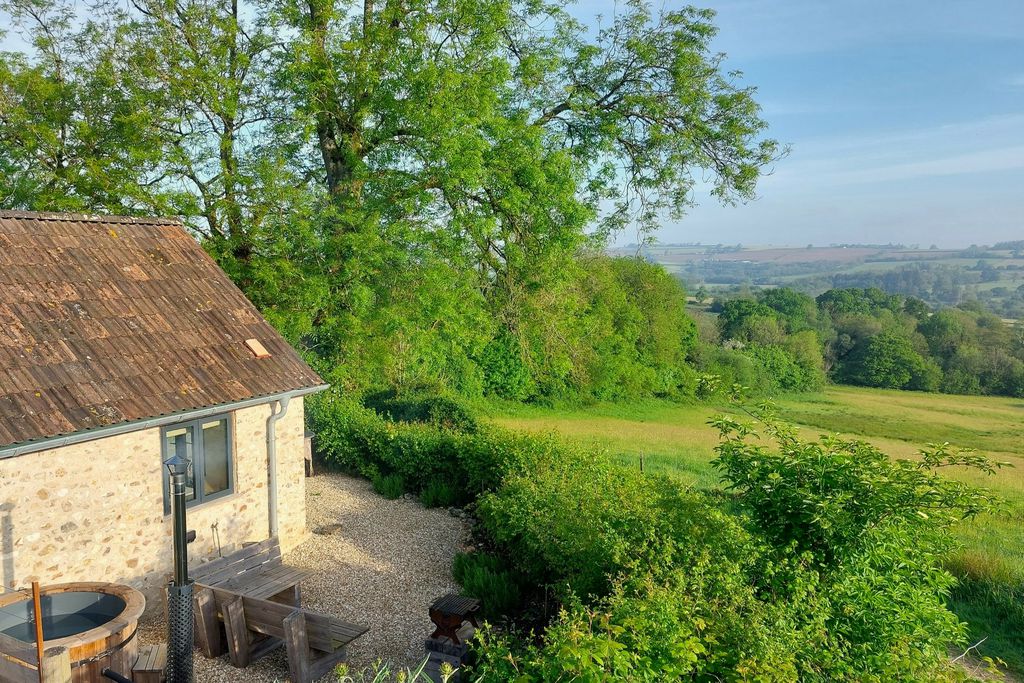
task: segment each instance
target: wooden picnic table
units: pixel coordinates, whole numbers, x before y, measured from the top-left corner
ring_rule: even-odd
[[[243,667],[282,645],[286,647],[292,683],[309,683],[331,671],[346,655],[346,645],[367,632],[368,628],[301,608],[300,583],[313,572],[283,564],[278,540],[274,538],[246,546],[232,554],[200,566],[191,573],[195,581],[196,644],[207,657],[220,656],[226,649],[234,666]]]

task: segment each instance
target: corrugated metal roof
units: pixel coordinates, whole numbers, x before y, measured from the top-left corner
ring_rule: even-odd
[[[322,380],[275,331],[177,220],[0,211],[0,447],[126,422],[322,385]],[[244,343],[256,338],[271,355],[257,358]]]

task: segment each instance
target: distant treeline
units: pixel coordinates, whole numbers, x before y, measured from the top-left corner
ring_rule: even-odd
[[[813,295],[826,289],[839,288],[877,288],[889,293],[918,298],[934,306],[955,306],[975,299],[986,308],[1006,318],[1024,319],[1024,266],[1012,263],[1002,264],[997,260],[979,259],[977,263],[967,267],[938,263],[917,263],[886,271],[837,273],[833,275],[801,279],[794,282],[793,288]],[[994,286],[978,286],[998,282],[1007,283]]]
[[[714,326],[700,325],[704,345],[742,350],[779,377],[784,389],[811,388],[816,371],[836,382],[875,387],[966,394],[1024,395],[1024,334],[975,302],[935,311],[919,298],[888,294],[877,288],[845,288],[828,290],[815,299],[793,289],[781,288],[760,291],[754,298],[740,298],[718,302],[711,308],[719,313]],[[803,374],[793,374],[792,368],[803,368]]]

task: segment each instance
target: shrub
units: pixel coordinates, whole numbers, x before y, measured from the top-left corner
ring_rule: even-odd
[[[437,480],[447,481],[455,489],[459,501],[471,500],[477,494],[497,488],[507,474],[528,472],[540,462],[566,457],[565,450],[554,435],[536,436],[515,433],[490,426],[478,428],[474,433],[465,433],[437,427],[431,424],[389,422],[374,411],[345,398],[333,388],[311,402],[307,413],[317,434],[318,454],[329,466],[372,478],[380,474],[399,474],[410,490],[421,491]]]
[[[764,406],[753,412],[774,444],[753,443],[754,426],[727,417],[714,421],[722,436],[715,462],[734,497],[693,491],[674,481],[618,465],[602,454],[546,436],[522,435],[484,425],[471,434],[423,423],[395,423],[335,395],[312,407],[325,459],[372,476],[376,490],[396,497],[407,487],[436,502],[453,493],[467,500],[475,496],[480,529],[494,553],[459,556],[454,572],[466,592],[482,599],[490,614],[516,612],[525,586],[546,587],[563,608],[539,637],[483,634],[475,675],[485,681],[608,680],[955,680],[947,660],[947,647],[963,641],[965,628],[945,606],[955,580],[938,562],[952,548],[951,524],[991,507],[988,494],[937,474],[938,469],[953,466],[993,471],[985,459],[944,446],[928,447],[917,462],[893,461],[868,444],[831,437],[802,442]]]
[[[772,390],[780,391],[804,391],[815,387],[816,379],[803,367],[796,362],[792,355],[780,346],[769,346],[753,344],[744,351],[760,365]]]
[[[565,447],[556,458],[535,463],[529,471],[507,475],[499,489],[478,499],[477,511],[481,524],[531,585],[549,585],[585,598],[607,594],[615,577],[623,573],[645,572],[659,574],[692,561],[695,553],[712,553],[728,564],[732,550],[744,546],[743,534],[736,523],[702,496],[667,478],[647,476],[637,470],[614,464],[604,457]]]
[[[828,436],[815,441],[798,440],[795,430],[777,421],[771,406],[764,406],[753,413],[776,443],[774,448],[749,442],[756,434],[751,426],[723,416],[714,422],[723,436],[715,463],[730,489],[737,493],[740,509],[750,516],[754,529],[768,541],[775,557],[801,557],[817,574],[830,604],[825,622],[830,646],[812,659],[831,678],[922,680],[936,677],[944,665],[948,646],[965,638],[965,628],[944,604],[956,580],[938,562],[954,547],[951,525],[992,508],[994,500],[987,492],[938,475],[940,468],[956,466],[992,473],[995,466],[969,450],[954,451],[946,444],[923,449],[920,461],[893,460],[869,444]]]
[[[375,491],[384,497],[390,499],[398,499],[405,491],[405,483],[400,475],[393,474],[387,475],[377,475],[372,480],[372,485]]]
[[[501,558],[487,553],[458,553],[454,560],[452,572],[455,579],[462,587],[465,594],[480,600],[484,615],[493,618],[498,616],[511,614],[519,608],[521,600],[520,587],[511,570],[507,568]]]
[[[458,489],[450,482],[439,480],[433,480],[426,485],[420,493],[420,499],[423,505],[429,508],[442,507],[448,507],[456,504],[460,502],[460,497]]]
[[[750,680],[783,681],[800,679],[798,662],[815,630],[798,628],[780,616],[780,608],[759,601],[751,587],[745,584],[742,572],[733,573],[736,580],[712,594],[700,573],[674,572],[667,582],[642,577],[632,585],[617,584],[611,594],[590,606],[575,598],[569,602],[547,628],[540,643],[524,645],[485,630],[479,635],[481,654],[471,673],[483,681],[621,681],[658,683],[673,680]],[[809,612],[812,604],[804,603]]]
[[[363,398],[363,405],[395,422],[421,422],[448,429],[471,433],[477,431],[478,425],[472,413],[460,400],[431,392],[427,393],[416,390],[400,394],[395,388],[366,394]]]
[[[330,466],[372,478],[378,474],[398,474],[409,489],[415,491],[423,489],[430,481],[440,478],[458,482],[455,452],[459,440],[456,433],[427,424],[390,422],[371,410],[344,398],[331,390],[308,411],[317,435],[318,455]]]
[[[718,387],[730,387],[734,385],[741,385],[749,388],[755,393],[763,393],[770,386],[771,378],[764,376],[763,368],[753,359],[740,351],[716,346],[706,349],[701,358],[701,369],[706,374],[713,375],[719,378]]]
[[[306,414],[316,434],[317,454],[328,466],[345,471],[372,477],[376,469],[368,469],[371,464],[379,464],[383,453],[390,447],[390,434],[387,422],[373,411],[365,408],[344,396],[335,388],[321,394],[311,397],[306,405]]]
[[[523,350],[519,341],[511,333],[503,332],[489,342],[483,350],[478,362],[484,373],[484,388],[486,393],[492,395],[512,400],[526,400],[536,393],[536,385],[524,358]]]

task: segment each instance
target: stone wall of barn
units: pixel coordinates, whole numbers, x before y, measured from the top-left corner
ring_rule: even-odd
[[[171,517],[164,514],[160,428],[155,428],[0,460],[0,579],[5,588],[22,588],[39,579],[43,584],[73,581],[111,581],[131,584],[146,593],[149,609],[162,607],[161,591],[172,568]],[[270,405],[260,405],[234,413],[234,493],[187,510],[188,528],[197,532],[196,540],[188,546],[191,566],[218,555],[218,545],[226,554],[244,542],[263,540],[269,536],[266,435]],[[277,422],[279,536],[285,553],[303,540],[306,535],[303,401],[293,398],[286,415]]]

